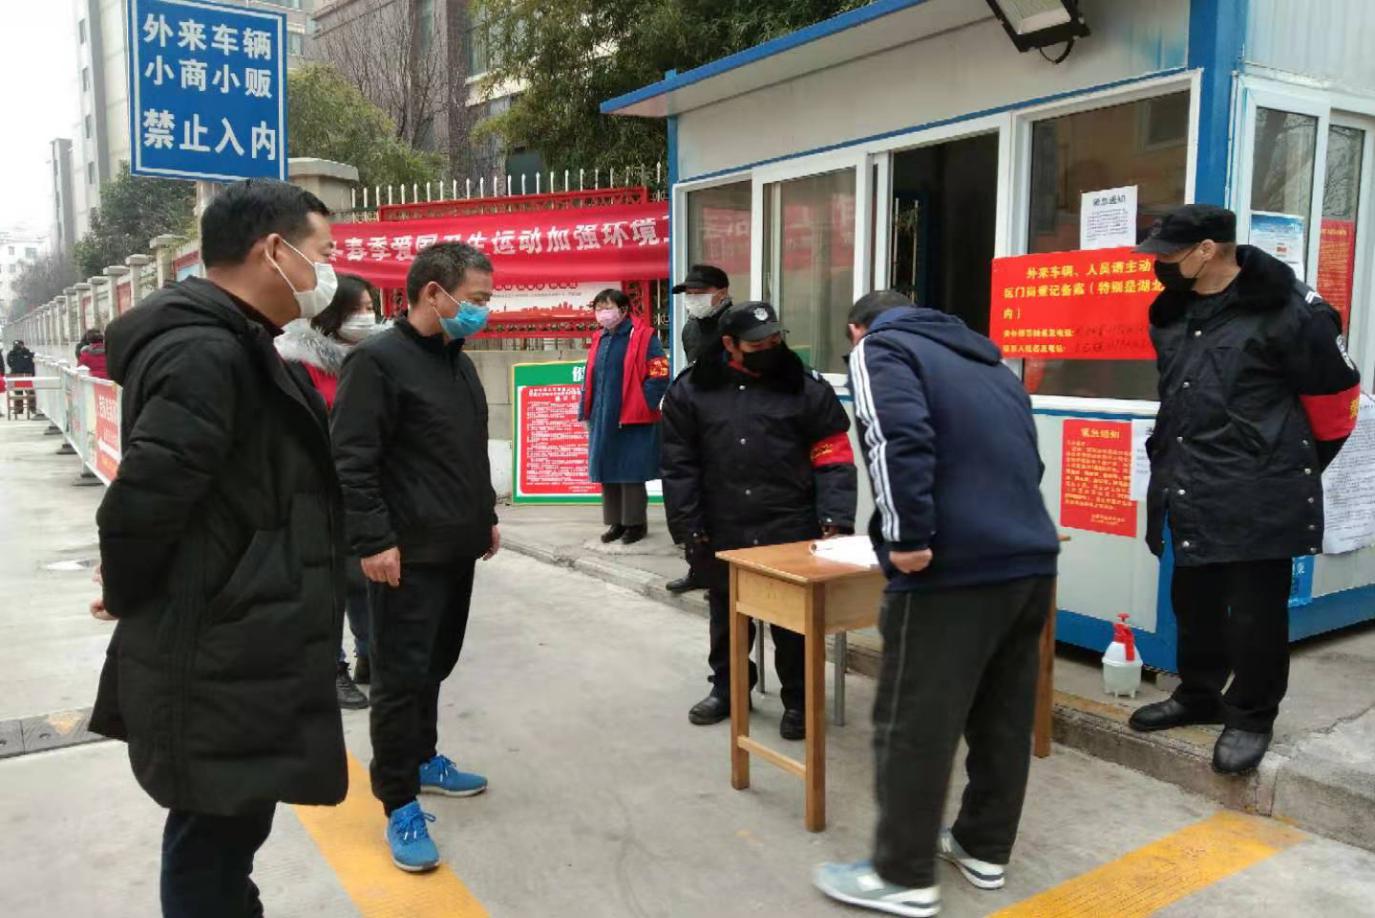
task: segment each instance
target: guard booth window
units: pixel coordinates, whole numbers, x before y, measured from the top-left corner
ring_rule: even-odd
[[[1081,196],[1087,192],[1133,185],[1138,187],[1138,239],[1145,233],[1156,218],[1184,203],[1187,177],[1189,93],[1185,91],[1043,120],[1033,125],[1027,253],[1039,253],[1076,250],[1080,243]],[[1026,360],[1024,378],[1028,391],[1046,395],[1152,400],[1157,397],[1154,361]]]
[[[686,194],[687,218],[686,267],[695,264],[710,264],[721,268],[729,276],[733,298],[738,302],[749,299],[752,277],[750,266],[751,250],[751,183],[747,180],[693,191]]]

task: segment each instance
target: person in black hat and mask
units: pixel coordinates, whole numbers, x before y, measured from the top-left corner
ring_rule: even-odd
[[[730,716],[728,605],[728,569],[714,554],[723,550],[806,540],[852,531],[856,506],[856,472],[848,436],[849,420],[832,388],[787,347],[772,305],[753,302],[730,306],[720,317],[720,350],[700,360],[673,383],[663,405],[662,483],[670,531],[709,590],[711,693],[690,711],[689,720],[696,725],[716,724]],[[779,730],[785,740],[805,737],[803,636],[774,626],[773,633],[785,712]],[[751,686],[758,680],[752,663]]]
[[[1149,448],[1152,472],[1148,503],[1148,545],[1158,557],[1165,553],[1167,520],[1176,564],[1170,592],[1178,626],[1180,685],[1171,699],[1136,710],[1129,723],[1137,731],[1153,731],[1193,724],[1223,723],[1212,766],[1221,774],[1244,774],[1256,769],[1267,750],[1289,675],[1288,609],[1292,557],[1319,554],[1323,544],[1323,473],[1355,426],[1360,376],[1346,352],[1339,315],[1282,262],[1256,247],[1235,245],[1235,214],[1220,207],[1198,204],[1182,207],[1159,221],[1136,251],[1156,255],[1156,274],[1165,288],[1150,308],[1150,333],[1158,354],[1160,410]]]

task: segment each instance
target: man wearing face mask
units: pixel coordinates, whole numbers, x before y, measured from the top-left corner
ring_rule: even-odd
[[[1293,557],[1319,554],[1323,544],[1323,472],[1354,428],[1359,395],[1359,373],[1346,353],[1339,315],[1283,263],[1256,247],[1235,245],[1235,214],[1211,205],[1188,205],[1161,219],[1137,250],[1157,256],[1156,273],[1165,288],[1150,308],[1150,332],[1158,354],[1160,409],[1148,448],[1152,470],[1148,503],[1148,546],[1163,556],[1168,524],[1175,565],[1170,595],[1178,625],[1180,686],[1169,700],[1140,708],[1129,723],[1140,732],[1202,723],[1225,725],[1214,751],[1213,769],[1227,775],[1253,771],[1264,757],[1289,676],[1288,607]]]
[[[488,455],[488,407],[475,366],[463,350],[465,340],[483,329],[493,288],[492,262],[473,246],[443,242],[418,253],[407,275],[408,317],[359,344],[345,361],[332,419],[335,454],[347,510],[349,539],[370,584],[372,789],[388,817],[387,838],[395,866],[412,873],[433,869],[440,861],[417,796],[422,792],[463,798],[484,792],[488,783],[482,776],[462,771],[436,748],[439,687],[455,666],[463,644],[477,559],[491,559],[501,546]]]
[[[169,811],[163,836],[161,902],[166,916],[261,916],[264,910],[251,874],[255,854],[270,833],[276,802],[335,805],[346,795],[347,770],[334,682],[344,609],[343,514],[324,408],[302,369],[283,363],[272,342],[289,321],[314,316],[330,303],[335,284],[328,210],[318,198],[290,184],[257,180],[229,185],[204,210],[200,252],[208,274],[163,288],[107,327],[109,375],[122,386],[122,464],[97,513],[104,594],[91,608],[96,618],[117,621],[91,719],[92,731],[127,742],[134,775],[148,794]]]
[[[765,302],[733,304],[720,318],[721,351],[698,362],[673,383],[663,405],[662,481],[669,526],[675,541],[685,545],[688,561],[709,585],[711,693],[688,712],[691,724],[710,725],[729,718],[729,585],[726,565],[714,556],[719,551],[813,539],[852,531],[856,506],[856,472],[848,436],[849,420],[832,387],[787,348],[774,308]],[[773,633],[784,708],[779,734],[790,741],[805,738],[802,636],[774,626]],[[751,686],[758,679],[751,663]]]

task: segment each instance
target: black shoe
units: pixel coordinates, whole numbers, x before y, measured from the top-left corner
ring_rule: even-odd
[[[612,526],[605,532],[600,537],[602,543],[608,544],[621,538],[626,532],[626,527],[618,524]]]
[[[666,583],[666,589],[671,593],[678,595],[694,590],[705,589],[705,585],[698,582],[690,572],[683,577]]]
[[[368,698],[359,689],[350,677],[346,663],[340,661],[336,678],[336,692],[339,706],[344,709],[359,710],[368,708],[370,703]]]
[[[780,723],[780,735],[784,740],[795,741],[806,739],[805,712],[801,709],[786,709]]]
[[[689,719],[692,724],[705,726],[719,723],[729,718],[731,705],[728,697],[717,695],[713,693],[694,706],[689,713]]]
[[[1153,732],[1186,726],[1220,724],[1222,720],[1219,714],[1201,714],[1190,709],[1171,697],[1165,701],[1144,706],[1136,710],[1129,719],[1129,727],[1138,732]]]
[[[1213,764],[1214,771],[1223,775],[1244,775],[1256,770],[1267,751],[1272,739],[1272,732],[1259,733],[1226,726],[1215,746]]]
[[[353,678],[354,683],[358,685],[370,685],[370,658],[367,656],[361,656],[357,658],[354,669]]]
[[[634,544],[643,540],[647,535],[647,526],[632,526],[625,528],[623,536],[621,539],[622,543],[627,545]]]

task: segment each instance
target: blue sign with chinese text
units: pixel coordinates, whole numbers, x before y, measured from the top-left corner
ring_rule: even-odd
[[[127,0],[129,33],[129,97],[131,136],[131,172],[136,175],[214,181],[231,181],[248,178],[287,179],[286,64],[286,22],[284,14],[221,5],[203,0]]]

